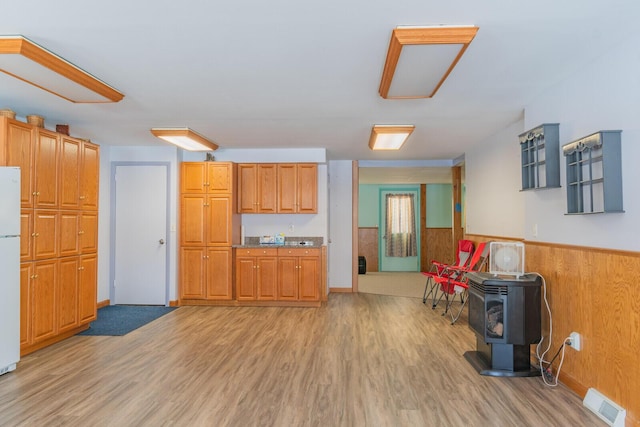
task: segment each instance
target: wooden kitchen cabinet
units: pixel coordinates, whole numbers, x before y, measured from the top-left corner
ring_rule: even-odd
[[[192,299],[194,304],[202,300],[233,300],[233,270],[232,245],[240,243],[240,217],[236,210],[237,165],[230,162],[183,162],[181,166],[180,235],[180,300],[187,303]]]
[[[20,257],[21,261],[32,260],[33,258],[33,219],[34,211],[31,209],[21,209],[20,226]]]
[[[79,209],[81,206],[80,193],[81,182],[80,173],[82,154],[81,149],[82,141],[63,136],[60,142],[60,172],[59,176],[60,200],[60,208],[67,209]]]
[[[59,217],[59,227],[60,231],[59,246],[59,256],[64,257],[71,256],[80,254],[80,220],[82,215],[80,211],[61,211]]]
[[[318,301],[319,297],[320,273],[321,270],[320,249],[315,248],[311,249],[293,248],[278,248],[278,289],[277,296],[278,300]]]
[[[241,248],[236,250],[235,264],[236,282],[236,294],[237,300],[273,300],[277,299],[277,248]]]
[[[229,162],[183,162],[181,168],[181,193],[203,194],[208,193],[232,193],[235,188],[236,164]]]
[[[238,164],[238,213],[277,213],[277,181],[277,164]]]
[[[182,247],[181,252],[180,298],[187,300],[197,300],[214,299],[229,300],[233,298],[232,279],[232,248],[200,247]]]
[[[31,235],[33,240],[34,255],[34,259],[43,259],[54,258],[58,256],[58,242],[60,237],[59,230],[59,212],[55,210],[35,210],[33,216],[34,220],[33,231]]]
[[[97,319],[97,269],[98,263],[97,258],[97,254],[91,254],[89,255],[83,255],[79,257],[80,262],[78,276],[78,321],[80,325],[86,324]]]
[[[21,167],[21,206],[24,208],[32,208],[34,195],[33,170],[32,168],[34,152],[34,131],[33,126],[28,124],[7,118],[0,118],[0,133],[4,138],[4,146],[0,148],[0,165]]]
[[[38,128],[36,132],[35,146],[33,167],[35,168],[33,177],[35,184],[33,193],[34,197],[34,208],[57,208],[59,199],[58,183],[59,161],[59,138],[57,133]]]
[[[239,221],[233,205],[234,198],[230,195],[208,195],[188,194],[181,197],[180,241],[182,246],[229,246],[239,242]]]
[[[60,258],[59,265],[58,292],[58,302],[57,306],[58,312],[57,318],[58,324],[58,332],[61,333],[74,328],[78,326],[78,290],[80,261],[78,256],[70,257]]]
[[[31,335],[34,344],[53,337],[57,334],[57,309],[56,286],[58,278],[58,259],[52,259],[48,260],[34,262],[32,273],[30,280],[29,290],[32,295],[31,300],[33,314]]]
[[[206,269],[207,265],[206,260],[206,247],[200,246],[195,247],[182,247],[180,257],[180,299],[205,299]]]
[[[317,213],[317,164],[307,163],[296,163],[294,164],[278,164],[277,177],[277,196],[278,202],[277,213]]]
[[[21,237],[20,241],[21,275],[21,355],[25,355],[84,330],[97,312],[97,257],[99,162],[99,146],[89,141],[71,137],[11,119],[0,117],[0,165],[21,167]]]
[[[32,326],[31,305],[32,294],[31,289],[33,270],[33,262],[20,263],[20,344],[22,348],[32,342],[31,331]]]
[[[99,156],[99,146],[83,139],[81,147],[80,188],[80,193],[79,197],[81,204],[81,209],[97,211],[99,204],[99,167],[100,163]]]

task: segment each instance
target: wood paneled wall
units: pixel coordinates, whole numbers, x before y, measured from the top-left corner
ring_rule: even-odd
[[[379,271],[378,260],[378,250],[379,246],[378,239],[379,232],[377,227],[358,227],[358,256],[365,256],[366,260],[366,272],[375,272]]]
[[[552,355],[559,348],[565,338],[573,331],[582,335],[582,349],[579,353],[571,348],[567,349],[559,379],[582,397],[588,388],[593,387],[627,410],[627,426],[640,426],[640,341],[640,261],[640,253],[525,241],[525,266],[527,271],[540,273],[546,280],[547,296],[553,318]],[[543,333],[546,349],[549,327],[549,319],[543,304]],[[492,240],[506,241],[511,239],[472,235],[467,235],[474,242]]]
[[[434,260],[449,264],[455,263],[455,258],[452,257],[453,251],[452,228],[428,228],[422,230],[424,245],[422,251],[422,271],[428,271],[431,266],[431,262]]]

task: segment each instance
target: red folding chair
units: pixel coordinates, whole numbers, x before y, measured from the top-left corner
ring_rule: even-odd
[[[484,269],[488,259],[490,246],[488,242],[481,242],[478,245],[468,265],[461,267],[450,266],[451,272],[448,277],[434,277],[433,279],[440,288],[441,292],[451,297],[446,298],[447,303],[443,315],[450,314],[452,326],[457,321],[466,305],[468,298],[468,280],[465,274],[472,271],[480,271]],[[460,309],[454,314],[452,308],[456,293],[460,298]]]
[[[425,289],[423,295],[423,303],[426,304],[427,299],[432,295],[432,309],[434,309],[443,297],[448,298],[448,295],[440,293],[439,297],[437,291],[439,287],[438,283],[433,279],[438,278],[448,277],[452,274],[458,275],[457,271],[450,269],[450,267],[464,267],[468,265],[474,251],[474,245],[472,241],[463,239],[458,242],[458,249],[456,253],[456,263],[451,265],[432,260],[430,270],[422,273],[426,278]]]

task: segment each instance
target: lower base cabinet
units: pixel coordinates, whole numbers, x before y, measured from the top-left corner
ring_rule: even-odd
[[[27,354],[55,341],[74,334],[97,317],[97,254],[77,256],[21,263],[20,274],[20,287],[21,291],[20,304],[21,321],[20,332],[21,354]]]
[[[321,270],[320,249],[284,248],[278,248],[278,300],[306,301],[319,301],[320,272]]]
[[[265,301],[276,300],[277,276],[277,249],[273,248],[260,249],[254,248],[243,249],[236,249],[235,264],[236,282],[236,297],[237,301],[261,300]]]
[[[183,247],[181,251],[180,268],[180,300],[233,300],[232,259],[232,247]]]

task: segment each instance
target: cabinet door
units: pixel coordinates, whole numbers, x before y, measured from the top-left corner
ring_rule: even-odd
[[[80,225],[78,234],[79,238],[80,251],[84,254],[89,253],[97,253],[98,233],[98,216],[97,212],[90,212],[84,211],[80,217]]]
[[[256,259],[253,257],[236,257],[235,265],[236,283],[236,294],[237,300],[252,300],[256,299]]]
[[[61,258],[59,264],[58,295],[57,301],[58,317],[58,334],[74,328],[78,325],[78,282],[80,267],[79,257],[68,257],[66,258]]]
[[[278,269],[277,278],[278,282],[277,297],[278,300],[298,300],[298,264],[297,257],[278,257]]]
[[[33,263],[28,262],[20,264],[20,343],[21,347],[32,343],[32,337],[31,333],[32,327],[32,305],[31,301],[32,297],[32,289]]]
[[[298,213],[317,213],[317,164],[297,164],[296,208]]]
[[[56,287],[58,264],[58,260],[48,260],[34,263],[32,279],[32,307],[33,313],[32,334],[33,342],[36,343],[52,337],[57,334],[56,321]]]
[[[93,321],[97,318],[97,255],[85,255],[80,257],[78,292],[78,310],[79,324],[84,324]]]
[[[231,193],[234,189],[234,176],[235,164],[227,162],[226,163],[218,162],[206,162],[207,168],[208,183],[207,188],[207,193]]]
[[[232,246],[232,217],[234,207],[232,203],[232,196],[228,195],[214,195],[207,196],[206,209],[207,220],[206,221],[207,245],[214,246]]]
[[[60,208],[71,209],[77,209],[81,206],[80,199],[80,189],[82,180],[80,179],[81,157],[81,141],[62,136],[61,140],[60,151],[60,172],[59,181],[60,195]]]
[[[205,297],[206,252],[206,248],[202,247],[184,247],[181,249],[180,264],[180,298],[185,299],[204,299]]]
[[[261,257],[256,259],[257,274],[256,278],[257,292],[257,300],[275,300],[277,297],[277,272],[278,270],[277,257]]]
[[[80,172],[81,176],[80,199],[82,209],[89,210],[98,210],[99,188],[99,146],[83,140],[82,147],[82,159]]]
[[[34,249],[34,259],[42,259],[53,258],[58,256],[59,222],[59,215],[57,211],[39,210],[34,210],[34,230],[32,234]]]
[[[32,126],[27,124],[12,120],[7,119],[7,128],[5,154],[5,166],[16,166],[21,168],[21,203],[22,207],[33,207],[34,190],[33,175],[33,170],[32,166],[34,153],[34,135]]]
[[[257,209],[257,164],[238,164],[238,171],[239,187],[238,196],[238,207],[237,211],[240,213],[255,213]]]
[[[277,198],[278,200],[277,213],[296,213],[296,164],[278,164],[277,169]]]
[[[181,165],[181,176],[180,187],[182,193],[187,193],[202,194],[206,193],[207,183],[207,168],[205,162],[183,162]]]
[[[21,261],[33,259],[33,244],[34,236],[32,236],[33,232],[33,217],[34,211],[29,209],[21,211],[20,227],[20,255]]]
[[[60,211],[60,224],[59,253],[61,257],[77,255],[80,253],[80,243],[79,236],[81,231],[80,222],[81,213],[78,211]]]
[[[257,187],[257,205],[259,213],[277,213],[277,168],[276,164],[258,164]]]
[[[320,274],[320,261],[318,257],[299,257],[299,299],[303,300],[318,301],[318,293]]]
[[[58,182],[59,146],[58,134],[40,129],[36,133],[35,151],[34,160],[35,169],[34,173],[35,187],[34,207],[38,208],[54,208],[58,207]]]
[[[230,248],[208,248],[207,253],[207,270],[206,274],[207,280],[206,295],[207,299],[230,300],[233,298],[232,267],[232,249]]]
[[[180,233],[180,242],[182,246],[204,246],[206,243],[206,216],[205,218],[207,200],[205,195],[182,195],[181,200]]]

